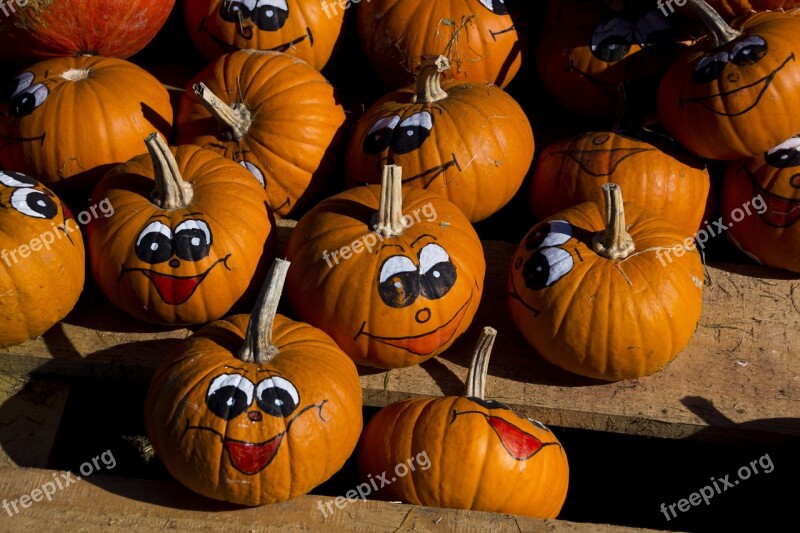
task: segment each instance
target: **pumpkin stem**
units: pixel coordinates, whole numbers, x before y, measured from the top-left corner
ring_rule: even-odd
[[[464,396],[477,398],[483,400],[485,395],[485,387],[488,371],[488,365],[497,332],[494,328],[488,327],[484,327],[480,338],[473,353],[473,358],[471,362],[467,379]]]
[[[631,236],[627,232],[622,194],[619,186],[615,183],[607,183],[602,185],[606,212],[606,230],[593,238],[593,248],[596,253],[608,259],[625,259],[636,250]]]
[[[234,140],[238,141],[242,139],[248,131],[252,122],[252,117],[250,112],[244,104],[238,104],[229,105],[224,102],[211,91],[203,82],[193,85],[194,92],[202,104],[212,115],[217,120],[222,130],[220,135],[228,140]]]
[[[450,62],[444,55],[434,57],[430,57],[423,60],[419,68],[416,83],[416,94],[413,99],[413,103],[433,103],[445,99],[449,95],[441,88],[441,73],[451,68]]]
[[[688,0],[689,5],[693,8],[700,18],[705,26],[711,31],[717,48],[729,43],[739,37],[741,33],[729,26],[725,20],[704,0]]]
[[[403,223],[402,204],[402,167],[393,165],[384,165],[383,170],[381,186],[381,194],[376,231],[385,238],[398,236],[402,234],[405,227]]]
[[[193,197],[193,190],[190,184],[182,179],[177,162],[168,145],[157,133],[153,133],[145,139],[146,146],[153,162],[154,170],[155,185],[151,197],[152,203],[164,210],[171,210],[186,207],[191,201]]]
[[[244,362],[261,364],[269,362],[278,355],[279,350],[272,342],[273,325],[290,262],[282,259],[276,259],[273,263],[267,276],[267,281],[262,287],[249,322],[244,344],[239,353],[239,359]]]

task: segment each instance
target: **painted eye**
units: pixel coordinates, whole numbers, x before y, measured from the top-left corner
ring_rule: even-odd
[[[792,138],[777,146],[769,150],[765,155],[765,159],[766,163],[775,168],[784,168],[800,166],[800,138]]]
[[[172,232],[170,228],[158,221],[154,221],[147,225],[142,231],[137,239],[135,246],[135,253],[139,259],[149,264],[158,264],[169,260],[173,256],[172,243]]]
[[[418,149],[429,136],[433,126],[432,116],[429,112],[423,111],[412,115],[401,122],[393,136],[392,147],[393,151],[399,154],[404,154]]]
[[[0,102],[10,102],[12,98],[18,94],[23,90],[31,86],[35,77],[33,73],[29,72],[24,72],[12,78],[7,83],[5,87],[0,94]]]
[[[253,20],[261,31],[277,31],[283,27],[289,15],[288,6],[286,0],[259,0],[256,8],[252,15]]]
[[[525,239],[525,246],[526,250],[530,251],[545,247],[550,247],[563,245],[571,239],[573,235],[573,228],[569,222],[562,220],[553,220],[542,223]]]
[[[620,61],[629,53],[633,40],[634,32],[634,28],[631,23],[621,18],[616,17],[603,24],[599,25],[595,28],[591,37],[590,48],[592,53],[596,58],[609,63]]]
[[[419,252],[420,268],[420,292],[426,299],[433,300],[441,298],[446,295],[456,282],[457,275],[456,270],[447,253],[440,245],[431,243],[427,245]]]
[[[731,62],[738,66],[742,66],[754,64],[761,60],[767,54],[768,50],[767,41],[761,37],[756,35],[752,35],[744,38],[733,46],[730,53],[730,58]]]
[[[14,209],[27,216],[35,218],[50,219],[54,218],[57,213],[57,206],[53,200],[42,191],[32,188],[27,187],[16,189],[11,196],[11,204]]]
[[[534,253],[525,263],[523,269],[522,274],[526,287],[532,290],[539,290],[552,285],[571,271],[574,265],[574,261],[568,252],[559,248],[545,248]]]
[[[719,77],[730,59],[728,51],[722,51],[715,54],[705,56],[696,65],[693,70],[692,76],[694,81],[699,84],[711,82]]]
[[[511,410],[510,407],[500,402],[494,400],[490,400],[473,397],[466,397],[470,400],[487,409],[498,409]]]
[[[43,104],[49,95],[49,90],[43,83],[39,83],[18,91],[11,99],[9,113],[13,116],[19,118],[29,115],[36,109]]]
[[[238,374],[225,374],[215,377],[209,387],[206,397],[206,403],[210,411],[217,416],[225,420],[230,420],[245,412],[252,403],[254,387],[253,383],[245,377]]]
[[[385,304],[393,308],[401,308],[409,306],[416,300],[420,293],[420,277],[414,264],[408,257],[399,255],[388,258],[383,264],[380,272],[378,289],[380,297]]]
[[[38,184],[36,180],[22,173],[11,171],[0,171],[0,183],[8,187],[18,188],[25,187],[34,187]]]
[[[297,407],[300,401],[298,392],[295,386],[289,381],[282,377],[274,376],[259,382],[256,391],[256,400],[258,407],[271,416],[282,417],[289,416]]]
[[[675,43],[675,36],[671,25],[659,10],[655,10],[648,13],[637,21],[635,27],[635,34],[636,40],[642,47],[653,46],[666,46]]]
[[[243,20],[250,18],[251,14],[256,6],[257,0],[224,0],[220,6],[220,18],[227,22],[237,23]]]
[[[241,161],[240,165],[247,169],[259,182],[266,189],[266,182],[263,174],[259,168],[252,163],[245,161]]]
[[[539,421],[531,418],[527,418],[527,420],[531,422],[532,424],[541,429],[548,432],[552,432],[549,428]]]
[[[175,254],[178,258],[188,261],[198,261],[208,256],[212,242],[212,237],[207,223],[201,220],[187,220],[176,226],[174,234],[174,242],[173,246]]]
[[[509,13],[506,0],[479,0],[482,5],[494,13],[498,15],[506,15]]]
[[[391,144],[392,137],[394,130],[400,121],[400,116],[392,116],[378,119],[368,132],[364,140],[363,148],[365,153],[370,154],[377,154],[387,149]]]

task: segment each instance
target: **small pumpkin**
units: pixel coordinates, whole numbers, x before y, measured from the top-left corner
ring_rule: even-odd
[[[362,426],[361,386],[355,365],[324,332],[276,313],[288,262],[276,260],[251,315],[241,314],[211,323],[176,346],[163,360],[156,371],[145,400],[145,421],[147,434],[157,455],[175,478],[191,490],[208,497],[251,506],[280,502],[305,494],[338,471],[355,449]]]
[[[795,59],[800,52],[800,18],[778,12],[766,12],[753,15],[742,22],[739,29],[732,28],[702,0],[687,0],[698,9],[712,35],[701,40],[669,68],[659,85],[658,110],[665,127],[676,140],[698,155],[712,159],[733,160],[760,155],[800,131],[800,115],[787,111],[800,108],[800,63]]]
[[[574,205],[591,201],[603,207],[602,183],[615,182],[626,191],[626,199],[670,220],[686,234],[695,234],[703,220],[710,188],[710,179],[705,163],[684,150],[668,138],[645,130],[628,132],[616,131],[589,132],[551,144],[539,157],[529,191],[529,204],[538,221]]]
[[[213,152],[189,145],[171,148],[154,133],[145,140],[148,152],[116,167],[93,190],[94,201],[107,198],[116,209],[112,217],[93,219],[87,227],[90,263],[95,281],[112,303],[137,319],[160,324],[201,324],[223,317],[258,289],[256,280],[274,255],[276,245],[273,215],[268,207],[263,189],[244,168]]]
[[[146,135],[156,130],[170,137],[173,115],[168,92],[160,82],[138,66],[121,59],[91,56],[50,59],[33,65],[12,79],[0,97],[0,166],[40,177],[43,182],[54,186],[95,184],[112,167],[142,153],[141,142]]]
[[[721,208],[728,237],[743,251],[757,261],[771,267],[780,268],[800,273],[800,171],[800,138],[793,137],[756,158],[727,163],[722,189]]]
[[[51,191],[30,176],[10,171],[0,171],[0,277],[0,348],[18,344],[43,334],[68,314],[76,304],[83,288],[85,271],[84,243],[78,225],[67,206]]]
[[[300,219],[288,242],[286,255],[293,263],[287,278],[287,294],[291,305],[299,318],[327,332],[357,364],[382,368],[398,368],[420,363],[442,352],[466,330],[475,314],[481,297],[485,272],[483,249],[475,230],[457,207],[439,196],[419,188],[402,188],[402,171],[397,165],[386,165],[382,185],[367,185],[348,190],[321,202]]]
[[[326,179],[334,168],[341,139],[340,132],[345,119],[343,108],[337,102],[333,88],[321,74],[302,61],[280,53],[242,50],[220,58],[192,80],[181,101],[177,119],[177,144],[194,144],[217,152],[247,168],[268,192],[270,208],[280,217],[294,215],[309,203],[324,185]]]
[[[351,139],[346,158],[346,173],[350,186],[359,183],[380,183],[382,165],[388,162],[401,166],[405,172],[404,184],[424,188],[441,195],[459,207],[471,222],[483,220],[503,207],[516,193],[530,167],[534,152],[534,139],[530,124],[523,110],[512,97],[498,87],[484,84],[448,84],[444,90],[440,82],[441,73],[450,68],[450,62],[443,56],[428,59],[422,63],[416,86],[393,92],[375,103],[359,121]]]
[[[486,327],[473,355],[464,395],[410,399],[389,405],[378,412],[365,427],[358,449],[358,465],[363,480],[393,472],[392,482],[377,492],[383,499],[400,500],[417,505],[497,512],[543,518],[556,518],[566,498],[569,478],[569,467],[564,449],[554,434],[539,421],[522,417],[500,402],[484,399],[488,362],[497,330]],[[406,475],[399,475],[398,466],[405,466]]]
[[[344,9],[338,9],[337,2],[322,2],[318,0],[193,0],[184,2],[184,15],[190,38],[201,53],[210,63],[223,55],[246,49],[283,52],[303,60],[319,71],[326,65],[342,30],[344,17]]]
[[[613,182],[602,185],[606,212],[593,202],[583,203],[563,211],[535,226],[522,240],[514,255],[508,280],[509,308],[514,323],[537,352],[548,361],[576,374],[611,381],[637,378],[656,372],[677,356],[687,345],[697,327],[702,305],[703,267],[692,239],[670,222],[634,204],[623,205],[620,187]]]
[[[446,74],[450,78],[467,83],[491,83],[501,87],[507,86],[519,71],[523,56],[527,51],[527,37],[517,23],[521,17],[511,1],[492,0],[372,0],[359,4],[357,11],[357,24],[362,47],[373,69],[387,86],[393,89],[406,86],[414,82],[414,74],[426,56],[445,55],[455,67]]]

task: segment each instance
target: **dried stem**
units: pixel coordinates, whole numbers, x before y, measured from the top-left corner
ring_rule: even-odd
[[[168,145],[157,133],[153,133],[144,140],[153,162],[154,170],[155,186],[150,198],[154,204],[162,209],[169,210],[184,208],[190,203],[193,197],[193,190],[190,184],[182,179],[177,162]]]
[[[245,136],[251,125],[252,121],[252,117],[250,111],[242,104],[235,104],[231,106],[225,103],[210,90],[203,82],[193,85],[193,89],[195,94],[201,103],[212,115],[216,119],[223,131],[223,135],[234,140],[240,140]]]
[[[445,99],[449,95],[441,88],[441,73],[447,70],[451,67],[450,62],[444,55],[434,57],[426,58],[419,67],[416,84],[416,94],[414,100],[415,103],[433,103]]]
[[[730,27],[727,23],[708,3],[703,0],[688,0],[689,5],[694,9],[704,24],[711,32],[715,41],[715,47],[720,47],[740,37],[741,33]]]
[[[474,398],[485,399],[485,387],[488,371],[488,365],[497,332],[494,328],[488,327],[484,327],[480,338],[473,353],[473,358],[469,370],[465,391],[465,396]]]
[[[619,186],[615,183],[605,183],[602,187],[605,202],[606,218],[606,226],[605,231],[595,236],[593,240],[593,248],[596,253],[609,259],[624,259],[636,250],[631,236],[627,232],[622,194]]]
[[[405,227],[403,223],[402,204],[402,167],[395,165],[384,165],[381,186],[381,194],[376,231],[385,237],[392,237],[401,235]]]
[[[249,322],[244,344],[239,353],[239,359],[244,362],[261,364],[269,362],[278,355],[279,350],[272,340],[272,335],[274,322],[290,262],[282,259],[276,259],[270,269],[266,282],[262,287]]]

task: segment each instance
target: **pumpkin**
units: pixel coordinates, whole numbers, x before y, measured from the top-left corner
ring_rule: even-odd
[[[43,334],[68,314],[76,304],[83,288],[85,269],[84,243],[78,225],[66,205],[52,192],[36,180],[18,172],[0,171],[0,276],[0,348],[18,344]]]
[[[467,219],[456,206],[439,196],[419,188],[401,188],[402,172],[397,165],[386,165],[382,185],[367,185],[348,190],[323,201],[301,218],[288,240],[286,255],[293,262],[287,278],[287,296],[298,318],[326,331],[357,364],[382,368],[398,368],[420,363],[445,350],[466,330],[475,314],[481,297],[485,272],[484,256],[479,238]]]
[[[363,482],[374,481],[387,473],[397,475],[377,493],[381,497],[419,505],[506,513],[541,518],[556,518],[566,498],[569,476],[569,467],[564,449],[554,434],[539,421],[520,416],[500,402],[484,399],[488,362],[497,330],[486,327],[477,346],[469,370],[465,395],[434,398],[414,398],[389,405],[377,413],[365,427],[358,449],[358,464]]]
[[[245,49],[267,50],[286,53],[304,60],[320,71],[328,62],[342,29],[345,9],[338,9],[337,2],[322,2],[318,0],[193,0],[184,2],[184,15],[189,34],[196,47],[210,63],[222,55]]]
[[[516,24],[520,17],[510,1],[492,0],[373,0],[359,4],[357,11],[357,25],[362,47],[373,69],[387,86],[394,89],[414,83],[414,76],[425,56],[445,55],[455,67],[446,74],[452,79],[472,83],[490,83],[503,87],[507,86],[518,72],[527,49],[527,37]]]
[[[389,162],[401,166],[405,172],[404,184],[424,188],[441,195],[459,207],[471,222],[483,220],[507,204],[518,190],[532,162],[534,151],[534,139],[530,124],[523,110],[510,95],[495,86],[483,84],[447,85],[446,93],[440,82],[440,73],[449,69],[449,63],[444,56],[423,61],[416,86],[393,92],[374,104],[359,121],[350,142],[346,158],[346,174],[351,185],[358,183],[380,183],[382,164]]]
[[[712,34],[698,43],[670,67],[660,83],[658,97],[658,110],[665,127],[676,140],[700,156],[713,159],[734,160],[759,155],[800,131],[800,115],[790,111],[800,107],[800,64],[795,58],[800,51],[800,18],[777,12],[760,13],[746,19],[738,30],[731,27],[702,0],[688,0],[699,9]]]
[[[768,266],[800,273],[800,171],[800,138],[793,137],[758,157],[726,164],[722,190],[721,203],[723,223],[728,229],[727,236],[743,251],[757,261]]]
[[[602,183],[616,182],[626,193],[626,199],[670,220],[685,234],[695,234],[703,219],[710,188],[709,174],[704,163],[667,138],[654,133],[643,130],[630,132],[612,131],[589,132],[550,145],[539,157],[529,191],[529,204],[538,221],[576,204],[591,201],[603,207]]]
[[[127,58],[142,50],[150,42],[165,23],[174,5],[176,0],[13,0],[5,3],[4,17],[0,17],[0,60],[21,64],[26,64],[43,59],[64,56],[77,56],[86,54],[112,57]]]
[[[92,219],[87,229],[92,274],[97,284],[112,303],[137,319],[160,324],[201,324],[222,317],[257,290],[259,279],[275,252],[274,219],[267,205],[265,192],[245,169],[215,153],[190,145],[171,148],[154,133],[146,139],[148,153],[134,158],[111,171],[93,190],[93,200],[106,199],[116,208],[112,217]]]
[[[170,137],[173,116],[168,92],[156,79],[139,67],[122,59],[84,56],[52,59],[35,64],[11,80],[0,99],[0,166],[38,176],[46,184],[78,186],[95,183],[112,167],[142,152],[141,142],[146,135],[155,130]]]
[[[340,142],[340,131],[345,119],[343,108],[336,101],[333,88],[321,74],[304,62],[281,53],[244,50],[222,57],[194,78],[181,101],[177,119],[177,144],[195,144],[220,153],[246,167],[267,191],[270,206],[279,217],[294,215],[317,194],[334,167]]]
[[[165,356],[155,373],[145,400],[145,423],[148,436],[157,455],[171,474],[186,487],[207,497],[253,506],[284,501],[306,493],[329,478],[340,469],[355,449],[362,426],[361,386],[355,365],[325,333],[306,324],[290,320],[276,312],[288,263],[276,259],[252,315],[242,314],[211,323],[179,344]]]
[[[523,238],[514,255],[508,280],[509,308],[514,323],[537,352],[548,361],[576,374],[609,381],[638,378],[656,372],[672,360],[686,347],[698,324],[702,305],[703,267],[692,239],[666,219],[655,216],[635,204],[623,205],[620,187],[613,182],[602,185],[606,211],[593,202],[583,203],[560,212],[537,225]]]

